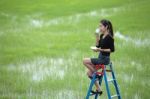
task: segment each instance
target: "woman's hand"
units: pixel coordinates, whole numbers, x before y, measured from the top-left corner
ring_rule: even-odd
[[[101,48],[97,48],[92,50],[95,52],[99,52],[99,49]]]
[[[95,52],[105,51],[103,50],[105,49],[98,48],[92,50]]]

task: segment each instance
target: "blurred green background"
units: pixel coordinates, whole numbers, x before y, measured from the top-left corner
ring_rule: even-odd
[[[115,47],[116,51],[111,56],[118,83],[120,88],[122,99],[149,99],[150,85],[150,76],[149,72],[150,56],[150,20],[149,22],[150,14],[150,0],[88,0],[90,1],[84,0],[1,0],[0,3],[0,98],[9,99],[46,99],[84,99],[90,82],[86,75],[86,69],[81,62],[84,57],[97,57],[98,53],[91,51],[90,46],[95,46],[95,40],[94,31],[99,25],[99,21],[102,19],[109,19],[113,23],[115,38]],[[102,88],[104,92],[100,99],[107,99],[107,96],[105,86],[103,81]]]

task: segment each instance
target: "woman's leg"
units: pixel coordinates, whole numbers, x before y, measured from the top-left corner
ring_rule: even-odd
[[[90,70],[87,72],[87,76],[91,79],[92,79],[92,74],[93,74]]]
[[[96,89],[99,93],[101,90],[101,86],[100,88],[99,81],[97,79],[95,82]],[[90,79],[92,78],[92,74],[94,74],[90,71],[88,71],[87,74]]]
[[[94,66],[92,63],[90,58],[84,58],[83,60],[83,64],[90,70],[87,72],[88,77],[91,77],[94,72],[95,71]],[[98,81],[95,82],[96,90],[100,92],[101,91],[100,86]]]
[[[84,58],[83,60],[83,64],[93,73],[95,71],[94,66],[92,63],[90,58]],[[91,76],[92,76],[92,75],[91,74]]]
[[[101,86],[100,88],[99,81],[97,79],[95,83],[96,89],[99,93],[101,90]]]

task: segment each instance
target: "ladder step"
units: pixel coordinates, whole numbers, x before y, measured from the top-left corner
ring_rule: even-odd
[[[116,79],[112,79],[108,80],[108,82],[116,81],[114,80]]]
[[[116,94],[116,95],[111,96],[111,98],[112,98],[120,96]]]

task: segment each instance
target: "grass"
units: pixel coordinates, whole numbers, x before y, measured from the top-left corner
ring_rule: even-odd
[[[120,87],[121,93],[123,99],[149,99],[150,75],[147,73],[150,71],[149,66],[150,53],[149,40],[150,36],[149,21],[150,13],[149,6],[150,0],[115,0],[111,1],[101,0],[86,1],[76,0],[71,1],[67,0],[43,0],[45,1],[37,0],[28,0],[24,1],[16,0],[11,1],[5,0],[0,0],[0,25],[1,23],[0,32],[0,98],[39,98],[62,99],[82,99],[86,96],[86,92],[89,85],[89,80],[86,76],[86,70],[82,63],[82,57],[97,57],[97,53],[92,52],[89,47],[95,44],[95,39],[93,33],[98,25],[100,19],[106,18],[111,20],[113,24],[115,33],[115,43],[116,51],[111,55],[111,59],[114,65],[114,68],[118,82]],[[104,82],[102,86],[104,93],[101,98],[106,99],[107,97]]]

